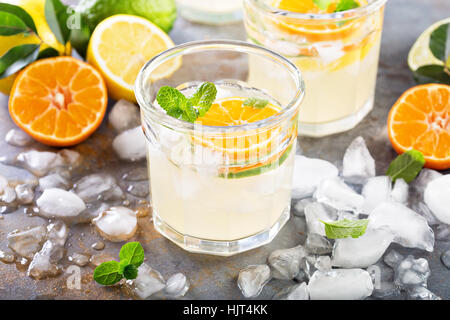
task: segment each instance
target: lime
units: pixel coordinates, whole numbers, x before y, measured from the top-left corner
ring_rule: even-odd
[[[91,30],[94,30],[99,23],[106,18],[118,14],[128,14],[142,17],[152,22],[166,32],[170,31],[176,18],[176,6],[174,0],[91,0],[82,0],[77,7],[77,11],[81,13],[86,19]]]
[[[443,67],[443,62],[436,58],[432,53],[429,47],[430,34],[442,24],[450,23],[450,18],[446,18],[435,23],[428,28],[421,34],[412,47],[409,52],[408,59],[408,64],[411,70],[414,71],[420,67],[426,65],[442,65]]]

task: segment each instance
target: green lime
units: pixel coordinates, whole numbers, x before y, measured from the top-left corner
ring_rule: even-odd
[[[83,15],[87,21],[91,30],[94,30],[98,23],[110,16],[118,14],[127,14],[139,16],[147,19],[155,24],[166,32],[170,31],[176,18],[176,9],[175,0],[82,0],[77,7],[77,11]]]

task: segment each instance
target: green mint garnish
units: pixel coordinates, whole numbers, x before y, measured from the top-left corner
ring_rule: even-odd
[[[94,271],[93,277],[96,282],[102,285],[112,285],[118,282],[124,277],[127,279],[136,279],[138,272],[138,267],[144,262],[144,251],[141,244],[138,242],[129,242],[122,246],[119,254],[120,262],[112,261],[105,262],[96,267]]]
[[[397,178],[402,178],[408,183],[414,180],[419,173],[422,169],[425,163],[424,155],[419,151],[412,149],[396,157],[390,164],[387,170],[386,174],[391,177],[393,183]]]
[[[365,233],[369,220],[365,219],[355,220],[344,219],[342,220],[327,222],[320,220],[325,226],[325,230],[326,236],[330,239],[335,239],[351,237],[353,238],[357,238],[361,236]]]
[[[329,6],[331,4],[332,0],[313,0],[314,4],[322,10],[326,10]]]
[[[178,90],[169,86],[164,86],[159,89],[156,99],[159,105],[172,117],[193,123],[199,116],[203,116],[208,111],[215,99],[217,92],[217,90],[214,84],[209,82],[205,82],[197,88],[191,97],[187,98]]]
[[[251,98],[248,98],[243,102],[244,106],[250,106],[261,109],[263,108],[268,104],[268,100],[263,99],[254,97],[249,97]]]
[[[335,12],[338,12],[350,10],[356,8],[360,6],[359,3],[354,0],[340,0],[336,7]]]

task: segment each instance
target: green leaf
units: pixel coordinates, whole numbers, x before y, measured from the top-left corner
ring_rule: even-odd
[[[329,6],[331,4],[332,0],[313,0],[314,4],[322,10],[326,10]]]
[[[340,1],[337,5],[335,11],[336,12],[346,11],[349,10],[359,7],[359,3],[358,3],[354,0],[340,0]]]
[[[41,51],[40,51],[38,56],[37,59],[42,59],[46,58],[59,56],[59,52],[56,49],[49,47],[45,49]]]
[[[34,22],[32,18],[25,10],[18,6],[6,3],[0,3],[0,11],[3,12],[7,12],[11,14],[13,14],[22,20],[28,28],[32,30],[34,33],[38,33]]]
[[[437,28],[431,33],[429,43],[429,47],[434,56],[445,63],[448,57],[446,54],[446,46],[447,42],[450,42],[450,23],[441,25]]]
[[[173,109],[178,109],[183,110],[187,102],[187,98],[178,90],[169,86],[163,86],[158,91],[156,99],[159,105],[167,112]]]
[[[91,35],[91,31],[85,17],[80,15],[80,28],[73,29],[71,30],[70,41],[73,48],[85,59],[86,55],[88,45]]]
[[[131,280],[132,279],[136,279],[136,278],[138,274],[138,269],[135,265],[131,264],[129,264],[125,266],[123,270],[123,276],[127,279]]]
[[[196,92],[192,95],[189,99],[193,106],[197,108],[199,116],[204,116],[211,106],[215,99],[217,94],[217,90],[214,84],[210,82],[205,82],[197,88]]]
[[[248,98],[243,102],[244,106],[250,106],[261,109],[263,108],[268,104],[268,100],[263,99],[254,97],[249,97],[251,98]]]
[[[450,76],[445,70],[443,66],[439,65],[426,65],[418,68],[414,73],[414,78],[416,82],[420,84],[429,83],[440,83],[450,85]]]
[[[412,149],[396,157],[390,164],[387,170],[386,174],[391,177],[393,182],[397,179],[400,178],[404,179],[407,183],[412,182],[422,169],[425,163],[424,155],[419,151]]]
[[[119,263],[116,261],[108,261],[110,262],[105,262],[96,267],[94,271],[93,277],[96,282],[102,285],[112,285],[116,283],[122,279],[122,275],[119,272]]]
[[[325,226],[325,232],[327,237],[331,239],[348,238],[346,237],[358,238],[364,234],[368,224],[369,220],[367,219],[352,220],[346,219],[341,220],[328,222],[320,220]]]
[[[6,12],[4,12],[0,11],[0,35],[3,36],[9,36],[25,32],[29,30],[27,26],[20,18],[13,14]]]
[[[198,110],[192,105],[191,101],[188,100],[186,103],[185,107],[184,105],[183,113],[181,118],[186,121],[193,123],[198,118],[199,114]]]
[[[67,6],[63,5],[60,0],[46,0],[45,5],[45,17],[48,24],[51,30],[54,34],[57,40],[61,43],[65,45],[70,36],[70,30],[67,25],[67,20],[69,16],[67,12]]]
[[[6,52],[3,56],[0,57],[0,79],[4,78],[18,71],[30,63],[36,60],[39,52],[40,45],[36,44],[24,44],[12,48]]]
[[[137,267],[138,267],[143,263],[144,259],[144,250],[142,246],[139,242],[129,242],[122,246],[119,255],[121,262],[124,261]]]

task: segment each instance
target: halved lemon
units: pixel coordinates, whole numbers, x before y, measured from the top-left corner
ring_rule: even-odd
[[[131,15],[120,14],[112,16],[102,21],[95,29],[90,40],[87,53],[87,61],[98,68],[104,77],[111,97],[117,100],[124,99],[135,102],[134,88],[134,84],[138,74],[143,65],[154,56],[167,49],[174,46],[173,42],[167,34],[154,24],[143,18]],[[169,63],[165,63],[163,67],[158,68],[152,77],[159,78],[168,76],[174,72],[179,66],[182,60],[178,59],[174,59]]]

